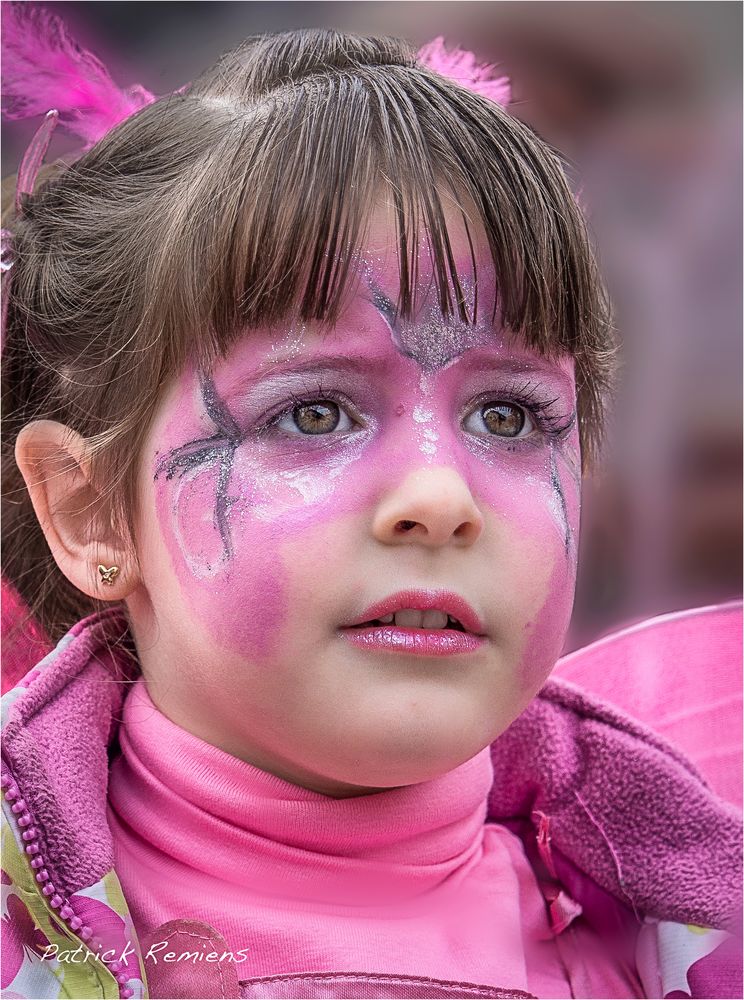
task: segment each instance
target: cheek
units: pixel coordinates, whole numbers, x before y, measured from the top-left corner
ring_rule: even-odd
[[[361,438],[342,454],[312,459],[301,453],[278,460],[269,452],[244,444],[229,455],[216,458],[210,464],[168,476],[155,475],[156,506],[161,530],[182,591],[190,608],[220,646],[257,660],[267,660],[277,651],[285,626],[290,626],[291,607],[312,582],[296,560],[291,554],[299,538],[330,553],[335,545],[335,525],[339,519],[362,508],[368,491],[366,480],[380,462],[379,449]],[[359,476],[359,467],[365,468],[365,478]],[[314,569],[327,566],[322,559]]]
[[[561,652],[568,627],[574,599],[575,571],[566,567],[564,560],[558,555],[549,576],[547,595],[534,618],[529,621],[525,628],[525,644],[519,674],[521,689],[531,697],[537,692],[552,670]]]
[[[196,616],[219,646],[238,650],[259,659],[270,655],[274,639],[285,617],[285,572],[277,556],[279,541],[276,527],[259,523],[251,526],[249,552],[243,550],[245,539],[237,536],[230,511],[224,523],[230,532],[221,531],[216,514],[216,502],[223,477],[219,468],[188,472],[180,479],[156,481],[156,506],[162,534],[183,595],[192,614]]]
[[[546,679],[561,652],[572,609],[575,589],[580,502],[579,480],[572,456],[551,448],[533,459],[493,458],[490,463],[491,475],[481,476],[480,491],[494,514],[496,527],[512,540],[509,561],[511,567],[513,603],[510,616],[513,622],[520,622],[518,683],[523,692],[531,697]]]

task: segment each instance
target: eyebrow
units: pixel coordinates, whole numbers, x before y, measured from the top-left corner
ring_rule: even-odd
[[[385,356],[355,357],[347,355],[322,355],[294,361],[291,357],[272,359],[271,363],[281,367],[279,371],[272,371],[272,367],[262,368],[247,377],[242,383],[255,384],[272,378],[277,379],[323,371],[365,375],[383,374],[392,367],[395,359]],[[496,373],[517,376],[541,376],[560,380],[567,392],[574,393],[574,387],[568,375],[556,364],[540,358],[496,358],[492,356],[493,347],[472,347],[472,354],[461,359],[461,370],[468,371],[489,369]]]
[[[500,372],[515,375],[541,375],[553,378],[557,378],[564,383],[567,389],[574,389],[568,374],[559,365],[541,357],[536,356],[528,358],[507,357],[497,361],[493,367]],[[463,364],[469,368],[483,368],[484,364],[479,356],[488,351],[488,347],[483,348],[473,348],[473,354],[469,357],[463,359]]]
[[[301,374],[321,370],[330,370],[354,373],[373,373],[390,369],[392,359],[382,355],[375,355],[368,357],[352,357],[348,355],[319,355],[295,361],[290,354],[286,357],[275,357],[250,376],[250,380],[257,382],[273,376],[280,378],[285,375]],[[282,368],[278,371],[274,371],[274,366]]]

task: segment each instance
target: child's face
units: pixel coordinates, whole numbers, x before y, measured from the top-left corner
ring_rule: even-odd
[[[216,746],[290,780],[335,796],[423,781],[460,764],[497,738],[541,687],[561,650],[574,594],[580,482],[573,361],[546,359],[509,340],[489,322],[494,278],[486,246],[478,246],[478,322],[474,327],[441,317],[426,256],[421,254],[420,310],[412,322],[394,320],[398,268],[389,216],[381,211],[370,237],[358,289],[331,333],[298,324],[252,331],[208,374],[190,367],[169,389],[151,429],[142,466],[138,552],[143,582],[129,604],[147,683],[155,703],[173,720]],[[468,241],[453,215],[450,229],[460,275],[472,277]],[[428,615],[354,628],[367,620],[429,604]],[[461,619],[468,631],[438,628],[445,612]],[[464,290],[472,304],[472,279]]]

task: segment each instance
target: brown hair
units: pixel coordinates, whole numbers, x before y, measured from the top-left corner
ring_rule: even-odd
[[[580,430],[585,457],[595,452],[612,352],[608,309],[582,218],[556,155],[525,126],[496,105],[420,65],[406,43],[386,38],[362,38],[323,29],[250,37],[184,91],[161,99],[117,126],[80,159],[45,181],[13,222],[15,264],[9,302],[3,383],[4,535],[5,572],[54,638],[96,605],[61,576],[51,558],[12,457],[14,439],[24,423],[43,416],[63,422],[91,441],[96,475],[110,487],[111,516],[122,526],[131,525],[137,459],[163,385],[192,357],[206,365],[253,325],[278,321],[293,311],[305,320],[335,321],[377,196],[385,186],[394,198],[398,230],[401,315],[412,311],[416,252],[422,227],[430,243],[442,310],[468,318],[444,223],[443,199],[474,205],[498,274],[498,307],[505,325],[542,353],[569,352],[576,360]]]

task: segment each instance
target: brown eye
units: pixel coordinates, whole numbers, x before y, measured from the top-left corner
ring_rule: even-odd
[[[503,402],[494,402],[484,405],[481,409],[481,415],[485,426],[490,433],[507,437],[517,437],[525,426],[525,414],[523,410],[515,405]]]
[[[324,434],[332,432],[338,427],[340,420],[340,409],[334,402],[327,400],[319,400],[308,403],[303,403],[294,407],[292,415],[295,425],[303,434]]]
[[[498,400],[494,400],[486,403],[477,408],[466,417],[463,425],[466,431],[480,435],[490,435],[508,438],[527,437],[534,429],[534,425],[530,414],[524,409],[516,404]]]

